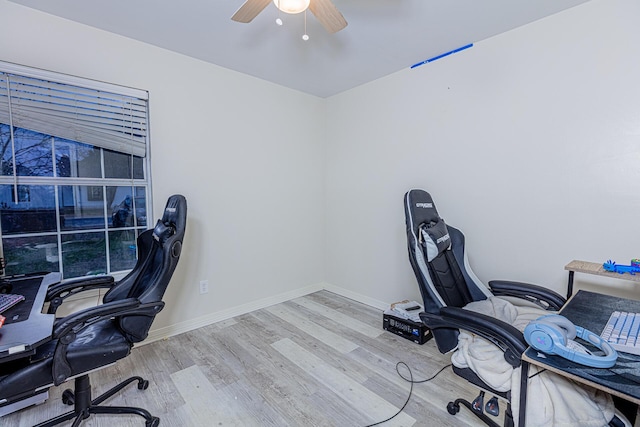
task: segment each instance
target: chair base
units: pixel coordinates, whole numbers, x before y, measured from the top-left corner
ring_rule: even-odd
[[[148,381],[138,377],[132,377],[115,386],[95,399],[91,400],[91,386],[88,374],[75,378],[75,391],[67,390],[63,393],[62,400],[65,404],[74,405],[74,410],[39,424],[33,427],[52,427],[69,420],[74,420],[71,427],[77,427],[92,414],[134,414],[144,417],[146,421],[146,427],[157,427],[159,424],[159,418],[153,416],[145,409],[133,407],[107,406],[99,406],[102,402],[111,397],[128,385],[136,381],[138,382],[138,389],[143,390],[148,387]]]
[[[488,426],[491,427],[501,427],[495,421],[490,418],[480,410],[474,408],[474,405],[470,402],[464,399],[459,398],[453,402],[449,402],[447,406],[447,410],[449,414],[454,415],[458,413],[460,409],[460,405],[464,405],[468,409]],[[513,418],[511,411],[510,405],[507,406],[504,417],[504,427],[514,427],[514,423]]]

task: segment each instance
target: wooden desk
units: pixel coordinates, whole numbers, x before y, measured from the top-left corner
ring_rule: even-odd
[[[573,379],[629,401],[640,404],[640,356],[619,352],[616,364],[611,368],[591,368],[554,355],[540,357],[538,351],[528,348],[523,355],[523,360],[556,373]],[[565,305],[560,312],[575,324],[583,327],[597,334],[601,333],[613,311],[640,312],[640,301],[622,298],[586,291],[580,289]]]
[[[12,280],[11,283],[13,288],[12,293],[20,294],[29,292],[33,297],[31,308],[27,319],[23,320],[15,317],[19,317],[17,305],[2,314],[9,320],[0,330],[0,363],[30,355],[34,353],[37,346],[50,339],[55,318],[54,314],[43,314],[42,310],[45,300],[47,290],[50,285],[59,282],[61,278],[60,273],[50,273],[43,276],[29,276]]]
[[[574,273],[576,272],[619,279],[640,282],[640,274],[632,275],[627,273],[623,274],[613,272],[605,271],[602,263],[597,263],[577,260],[573,260],[563,268],[569,272],[567,298],[568,299],[572,296],[573,290]]]

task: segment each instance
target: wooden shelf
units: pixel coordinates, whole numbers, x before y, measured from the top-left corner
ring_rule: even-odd
[[[571,297],[573,289],[573,285],[574,273],[576,272],[624,280],[640,282],[640,274],[633,275],[628,273],[619,274],[621,273],[611,272],[604,270],[602,263],[597,263],[578,260],[573,260],[564,267],[565,270],[569,271],[567,298]]]
[[[632,274],[626,273],[622,274],[614,272],[605,271],[602,264],[591,262],[574,260],[565,266],[565,270],[589,274],[602,276],[625,280],[635,281],[640,282],[640,274],[630,275]]]

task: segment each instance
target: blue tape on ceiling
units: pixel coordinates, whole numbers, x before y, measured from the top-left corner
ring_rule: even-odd
[[[439,55],[423,61],[415,64],[410,67],[412,69],[427,63],[432,62],[439,59],[444,57],[472,47],[474,45],[471,43],[464,46]]]

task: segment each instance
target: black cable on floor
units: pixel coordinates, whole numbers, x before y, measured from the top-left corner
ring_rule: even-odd
[[[396,364],[396,371],[401,378],[411,384],[408,397],[403,405],[395,414],[390,417],[386,419],[366,426],[367,427],[371,427],[382,424],[393,419],[402,412],[409,402],[412,395],[413,388],[413,384],[423,383],[430,381],[439,375],[443,371],[447,368],[451,366],[451,364],[446,365],[443,367],[431,377],[423,380],[414,380],[412,372],[409,366],[404,362],[401,361]],[[409,374],[409,378],[406,378],[400,371],[398,366],[402,365],[408,370]]]

